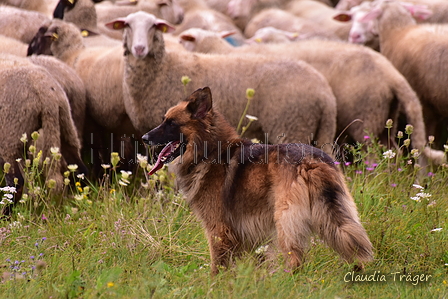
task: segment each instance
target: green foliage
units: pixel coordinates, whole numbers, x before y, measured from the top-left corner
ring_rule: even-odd
[[[375,261],[366,265],[364,271],[352,274],[353,265],[346,264],[331,250],[316,237],[312,241],[303,266],[295,274],[285,269],[281,256],[274,260],[260,258],[260,254],[248,253],[238,258],[232,266],[214,277],[210,275],[208,246],[202,228],[175,187],[173,177],[164,168],[149,178],[146,173],[149,167],[140,156],[140,168],[132,174],[119,171],[115,159],[112,167],[104,166],[104,178],[99,182],[92,182],[69,171],[64,177],[72,182],[65,186],[62,205],[57,207],[45,183],[37,179],[29,184],[28,191],[39,189],[39,197],[30,194],[14,208],[11,217],[0,221],[0,263],[2,276],[0,284],[0,298],[330,298],[444,298],[448,293],[448,201],[447,194],[448,168],[431,166],[424,169],[417,166],[418,156],[401,143],[402,151],[385,154],[388,149],[369,137],[365,142],[347,148],[354,158],[351,162],[340,162],[355,200],[361,219],[375,248]],[[370,282],[353,281],[358,273],[378,279]],[[413,281],[420,274],[431,275],[427,280]],[[386,282],[379,281],[382,274]]]

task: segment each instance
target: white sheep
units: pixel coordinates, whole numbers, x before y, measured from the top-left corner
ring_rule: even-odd
[[[404,111],[408,122],[414,125],[414,132],[412,136],[413,147],[424,151],[425,155],[440,165],[444,160],[443,153],[439,151],[433,151],[425,147],[426,140],[425,127],[423,120],[421,106],[416,95],[405,79],[391,64],[386,58],[374,51],[365,47],[335,41],[321,40],[308,40],[284,44],[254,45],[236,48],[230,47],[218,34],[197,29],[190,29],[180,35],[181,42],[187,49],[205,53],[235,53],[240,54],[253,53],[284,57],[291,60],[303,60],[309,63],[326,77],[336,97],[337,103],[337,130],[338,134],[347,127],[347,132],[354,140],[362,142],[367,132],[375,136],[385,135],[384,125],[387,119],[391,118],[397,108],[397,99]],[[356,119],[361,119],[362,123],[350,123]],[[383,138],[383,142],[387,142],[387,138]]]
[[[43,158],[52,156],[50,147],[58,147],[64,159],[60,161],[54,161],[51,168],[46,173],[48,179],[54,179],[56,183],[56,190],[61,190],[63,178],[61,171],[65,163],[78,165],[81,172],[87,171],[80,157],[80,144],[75,127],[72,120],[68,100],[63,90],[57,81],[42,67],[35,65],[25,58],[2,54],[0,58],[0,85],[2,89],[0,96],[0,125],[1,129],[0,144],[0,161],[2,165],[7,162],[12,165],[10,172],[6,174],[6,183],[10,186],[16,186],[18,190],[16,200],[20,199],[24,182],[17,159],[23,157],[24,145],[19,139],[25,132],[29,139],[32,132],[42,129],[42,140],[38,140],[39,149],[42,146]],[[14,183],[14,178],[18,178],[18,184]]]
[[[123,51],[121,46],[113,48],[105,47],[85,47],[83,40],[78,28],[70,23],[55,19],[47,30],[46,35],[53,38],[50,48],[54,56],[72,67],[83,81],[87,92],[87,107],[88,117],[86,126],[89,140],[93,138],[90,135],[94,133],[93,142],[104,142],[97,147],[105,147],[113,143],[113,148],[106,149],[109,153],[102,153],[103,159],[109,159],[111,151],[121,152],[127,160],[135,158],[134,149],[129,153],[122,153],[120,149],[121,143],[121,138],[127,138],[138,136],[130,121],[125,109],[123,99],[123,80],[124,64]]]
[[[295,32],[300,35],[308,37],[320,37],[328,39],[340,39],[335,33],[324,28],[314,21],[297,16],[287,11],[277,8],[268,8],[261,11],[252,18],[247,24],[244,31],[244,35],[249,38],[253,36],[257,30],[266,27],[273,27],[282,30]]]
[[[423,7],[395,2],[385,2],[376,6],[365,16],[366,20],[377,19],[381,53],[390,60],[395,67],[403,74],[418,95],[423,106],[428,135],[435,135],[439,143],[446,143],[440,138],[446,138],[448,115],[448,55],[446,51],[448,46],[448,25],[426,24],[417,24],[410,12],[417,14]],[[427,12],[423,9],[422,13]]]
[[[179,4],[183,7],[185,14],[183,22],[176,27],[176,31],[173,33],[176,35],[190,28],[200,28],[217,32],[224,31],[233,31],[234,33],[228,41],[237,46],[243,44],[245,38],[242,32],[233,22],[230,17],[210,8],[204,0],[179,0]]]
[[[184,9],[179,5],[178,0],[147,0],[145,1],[139,0],[136,5],[112,5],[104,3],[96,6],[96,9],[98,17],[98,27],[101,33],[116,39],[122,40],[122,34],[118,31],[112,31],[106,28],[104,24],[120,17],[124,17],[130,14],[141,10],[155,15],[160,18],[162,18],[173,24],[180,24],[184,18]]]
[[[124,29],[125,63],[124,88],[125,108],[135,127],[141,132],[145,132],[155,127],[166,110],[185,96],[189,92],[203,86],[211,86],[217,105],[231,123],[236,126],[246,104],[245,94],[246,88],[255,88],[255,95],[247,113],[258,117],[259,121],[252,124],[247,132],[251,136],[274,143],[291,141],[307,143],[311,140],[316,140],[319,146],[333,141],[334,137],[336,111],[334,95],[322,75],[304,62],[296,62],[251,55],[228,57],[220,55],[198,55],[185,52],[165,52],[162,32],[174,29],[164,21],[144,12],[138,12],[114,21],[107,25],[116,29]],[[181,83],[181,76],[190,76],[191,82],[184,88]],[[263,136],[263,131],[269,135]]]
[[[0,31],[2,35],[17,39],[27,44],[30,43],[36,33],[41,26],[49,24],[50,20],[48,17],[41,13],[33,11],[29,11],[13,7],[4,6],[0,6]]]

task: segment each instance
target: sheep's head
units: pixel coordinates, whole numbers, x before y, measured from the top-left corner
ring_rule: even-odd
[[[165,33],[175,31],[174,27],[165,21],[157,18],[151,14],[140,11],[135,13],[130,14],[126,17],[117,19],[106,24],[106,27],[113,30],[124,30],[124,45],[127,51],[129,51],[135,58],[142,59],[149,54],[154,54],[154,41],[156,40],[158,31]]]
[[[174,24],[179,24],[183,21],[184,15],[184,11],[182,7],[177,3],[177,0],[158,0],[157,3],[158,9],[162,18],[171,22]]]

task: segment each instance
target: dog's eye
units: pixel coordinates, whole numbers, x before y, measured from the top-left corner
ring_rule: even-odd
[[[166,125],[171,126],[175,126],[176,124],[176,122],[174,120],[170,119],[166,119],[165,121]]]

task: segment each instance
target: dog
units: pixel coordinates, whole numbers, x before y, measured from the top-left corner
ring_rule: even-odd
[[[207,87],[197,90],[184,100],[167,111],[162,123],[142,137],[143,141],[150,146],[165,144],[149,174],[153,173],[174,160],[177,182],[194,214],[200,219],[205,230],[211,257],[211,272],[216,275],[221,267],[228,267],[233,257],[244,251],[253,250],[262,244],[272,244],[282,252],[288,266],[294,271],[301,265],[311,234],[315,233],[348,262],[369,262],[373,260],[373,247],[364,228],[360,222],[354,201],[347,187],[342,173],[327,154],[316,148],[303,144],[283,144],[275,145],[259,144],[240,138],[236,131],[212,105],[212,91]]]

